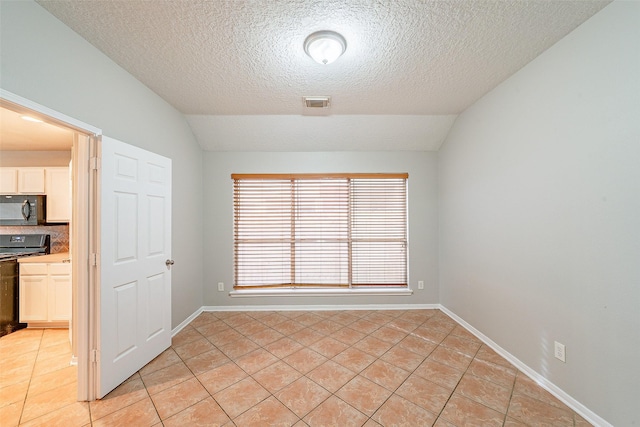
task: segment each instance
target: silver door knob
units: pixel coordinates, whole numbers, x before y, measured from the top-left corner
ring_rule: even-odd
[[[165,266],[166,265],[169,270],[174,263],[174,260],[167,259],[165,262]]]

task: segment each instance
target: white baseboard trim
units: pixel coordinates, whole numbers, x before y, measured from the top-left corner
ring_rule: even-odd
[[[359,304],[357,305],[258,305],[236,306],[203,306],[201,310],[207,312],[242,311],[328,311],[351,310],[399,310],[422,309],[440,309],[439,304]]]
[[[598,427],[614,427],[609,423],[603,419],[544,377],[511,354],[472,326],[463,319],[450,310],[438,303],[438,308],[490,347],[497,353],[508,361],[543,388],[564,403],[591,424]]]
[[[200,307],[186,319],[177,326],[176,327],[172,329],[171,336],[173,337],[196,318],[204,311],[203,308],[205,307]]]

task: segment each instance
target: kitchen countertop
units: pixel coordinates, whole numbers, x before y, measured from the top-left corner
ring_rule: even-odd
[[[70,260],[69,252],[63,252],[59,253],[45,255],[27,257],[23,258],[19,258],[18,261],[20,263],[61,263],[66,260]]]

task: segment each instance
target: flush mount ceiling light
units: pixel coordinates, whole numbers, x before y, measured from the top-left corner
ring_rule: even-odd
[[[330,96],[303,96],[304,105],[308,108],[330,108]]]
[[[346,41],[343,36],[336,32],[332,31],[318,31],[308,36],[304,43],[304,50],[312,59],[321,64],[329,64],[333,62],[345,52],[346,48]]]
[[[25,115],[21,116],[22,119],[28,121],[38,123],[43,123],[43,120],[41,120],[37,118]]]

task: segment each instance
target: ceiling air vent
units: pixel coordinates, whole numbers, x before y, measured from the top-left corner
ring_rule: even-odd
[[[305,96],[303,98],[306,108],[330,108],[330,96]]]

